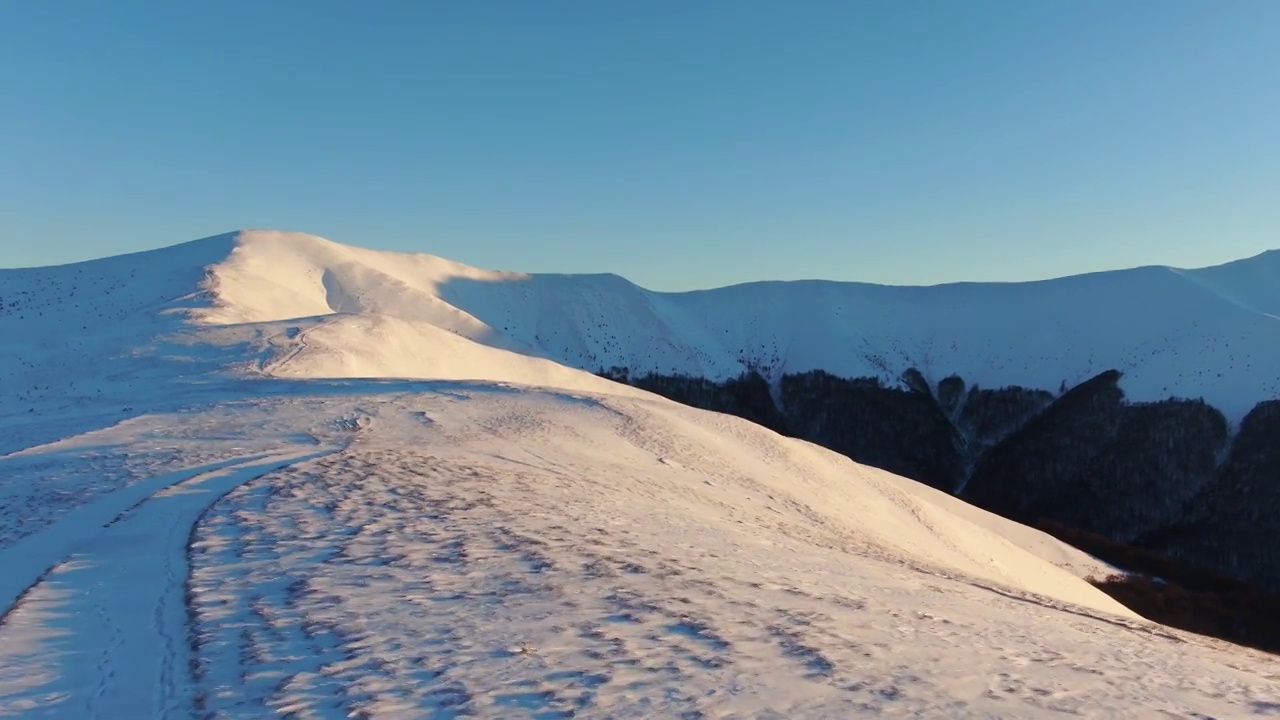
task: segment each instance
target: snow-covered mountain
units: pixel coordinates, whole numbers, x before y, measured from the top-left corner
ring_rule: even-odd
[[[1008,385],[1056,390],[1112,368],[1125,373],[1124,388],[1135,401],[1201,396],[1236,420],[1261,399],[1280,397],[1280,250],[1217,267],[1195,270],[1149,267],[1028,283],[970,283],[920,288],[833,282],[765,282],[679,294],[650,292],[614,275],[527,275],[479,270],[431,256],[367,251],[293,233],[242,233],[226,260],[212,267],[211,286],[220,308],[203,315],[209,323],[254,322],[328,316],[335,324],[383,324],[406,344],[441,327],[470,340],[591,370],[622,366],[636,373],[653,372],[725,379],[757,367],[767,375],[820,369],[845,377],[878,377],[895,382],[911,366],[935,382],[952,373],[989,388]],[[328,375],[352,373],[430,375],[433,370],[394,365],[401,348],[369,358],[370,367],[342,368],[320,358],[299,358],[287,372]]]
[[[590,371],[624,366],[636,374],[654,372],[726,379],[753,367],[768,376],[819,369],[844,377],[877,377],[895,383],[906,368],[917,368],[933,383],[953,373],[986,388],[1012,385],[1056,391],[1113,368],[1124,372],[1123,387],[1133,401],[1201,396],[1236,421],[1259,401],[1280,396],[1280,250],[1216,267],[1195,270],[1149,267],[1026,283],[976,283],[915,287],[812,281],[755,283],[688,293],[656,293],[613,275],[535,275],[481,270],[433,256],[366,250],[299,233],[252,231],[219,236],[159,250],[60,267],[3,271],[0,282],[0,328],[9,343],[35,318],[39,336],[18,339],[32,366],[46,353],[53,365],[80,364],[62,375],[81,377],[100,362],[96,338],[129,342],[119,334],[143,321],[154,336],[175,328],[174,315],[147,313],[152,310],[183,311],[207,326],[255,327],[263,367],[275,375],[301,377],[486,378],[505,371],[461,362],[457,342],[442,335]],[[26,396],[43,392],[41,368],[27,368],[13,382]],[[504,366],[514,359],[502,353],[494,361]]]
[[[1280,709],[1280,681],[1264,656],[1144,622],[1080,578],[1109,568],[1043,534],[981,511],[932,489],[732,417],[694,410],[583,371],[611,365],[729,377],[756,365],[775,373],[820,367],[840,374],[963,373],[984,383],[1071,380],[1089,372],[1057,358],[1100,312],[1093,353],[1128,349],[1130,393],[1210,371],[1198,366],[1266,349],[1267,287],[1279,261],[1270,256],[1206,271],[1143,270],[1024,285],[895,288],[827,283],[763,284],[677,295],[650,293],[613,276],[533,276],[476,270],[438,258],[360,250],[306,235],[254,231],[66,267],[0,271],[0,543],[0,715],[7,717],[660,717],[1051,716],[1234,716]],[[1233,333],[1230,352],[1178,361],[1185,344],[1140,354],[1191,329]],[[1269,388],[1263,371],[1212,386],[1224,408]],[[985,349],[1030,337],[1045,354],[980,364]],[[1101,301],[1144,291],[1153,299],[1103,314]]]

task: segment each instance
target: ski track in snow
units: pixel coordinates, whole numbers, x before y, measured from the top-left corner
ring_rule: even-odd
[[[187,541],[198,518],[211,503],[241,483],[295,462],[304,462],[330,451],[243,457],[150,478],[80,506],[57,522],[0,552],[0,599],[7,610],[0,620],[0,716],[54,718],[190,718],[194,703],[189,639],[178,631],[186,626]]]

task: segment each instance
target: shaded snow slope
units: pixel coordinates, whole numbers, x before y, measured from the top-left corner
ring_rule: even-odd
[[[363,250],[300,234],[250,231],[239,235],[234,252],[211,269],[216,307],[200,315],[206,323],[219,324],[327,315],[392,317],[421,328],[424,344],[438,328],[492,347],[547,358],[589,371],[621,365],[635,372],[683,373],[722,380],[755,366],[769,375],[818,369],[849,377],[876,376],[892,382],[912,366],[934,381],[953,373],[986,387],[1011,385],[1056,390],[1113,367],[1125,373],[1123,387],[1133,400],[1202,396],[1236,420],[1259,400],[1280,397],[1280,251],[1201,271],[1149,267],[1038,282],[902,287],[830,282],[767,282],[679,294],[649,292],[613,275],[528,275],[478,270],[436,257]],[[415,372],[412,349],[378,350],[366,349],[373,368],[394,367],[396,373],[430,378],[434,371],[426,362]],[[296,374],[331,374],[331,363],[308,364],[299,355]],[[394,333],[406,338],[414,332],[402,323]]]
[[[179,412],[155,414],[0,460],[0,478],[39,459],[43,474],[75,474],[120,457],[160,490],[106,525],[57,522],[0,550],[0,565],[12,566],[8,553],[58,539],[60,556],[0,624],[0,715],[25,718],[212,717],[889,717],[1233,717],[1270,711],[1280,699],[1280,679],[1264,656],[1137,620],[1095,589],[1005,539],[1016,536],[1045,551],[1057,541],[970,508],[934,491],[747,423],[653,398],[579,394],[462,383],[336,385],[313,381],[271,384],[271,391]],[[201,505],[209,506],[188,538],[179,531]],[[232,489],[221,501],[200,493]]]
[[[161,336],[184,326],[183,309],[209,304],[203,290],[208,267],[226,259],[236,248],[237,235],[229,234],[163,249],[55,267],[0,271],[0,411],[25,410],[45,402],[71,403],[103,400],[110,392],[102,383],[114,380],[126,391],[153,370],[136,361]]]

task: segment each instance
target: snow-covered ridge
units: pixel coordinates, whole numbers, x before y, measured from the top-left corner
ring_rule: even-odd
[[[1125,373],[1123,386],[1132,400],[1201,396],[1236,419],[1260,400],[1280,396],[1280,251],[1200,270],[1148,267],[1025,283],[974,283],[912,287],[817,281],[755,283],[688,293],[653,293],[614,275],[536,275],[480,270],[433,256],[365,250],[302,234],[254,231],[237,234],[228,256],[209,267],[215,306],[198,315],[206,323],[223,324],[344,315],[344,322],[384,326],[408,347],[415,332],[431,335],[441,329],[479,343],[590,370],[622,365],[634,372],[682,373],[724,380],[752,366],[773,374],[821,369],[848,377],[877,376],[892,382],[909,366],[921,370],[932,382],[954,373],[983,386],[1017,385],[1054,390],[1114,367]],[[345,374],[323,358],[300,356],[282,372],[310,375]],[[392,374],[431,377],[433,369],[383,358]]]
[[[153,251],[57,267],[0,271],[0,339],[23,363],[2,369],[22,399],[84,395],[83,379],[104,373],[103,355],[185,354],[190,369],[237,364],[282,377],[378,377],[495,380],[561,387],[605,387],[561,366],[592,371],[621,365],[635,372],[681,373],[722,380],[754,367],[770,375],[819,369],[847,377],[876,376],[893,383],[910,366],[935,382],[952,373],[985,387],[1013,385],[1057,391],[1113,367],[1124,372],[1123,387],[1133,401],[1202,396],[1236,421],[1258,401],[1280,396],[1280,251],[1200,270],[1148,267],[1026,283],[980,283],[911,287],[817,281],[754,283],[684,294],[647,291],[616,275],[536,275],[476,269],[435,256],[367,250],[300,233],[246,230]],[[243,352],[215,356],[155,345],[153,338],[194,331],[201,342],[241,347]],[[67,377],[82,377],[81,388],[56,387]]]

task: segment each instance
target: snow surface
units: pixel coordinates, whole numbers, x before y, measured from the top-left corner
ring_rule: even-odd
[[[938,492],[732,418],[685,408],[663,400],[462,383],[344,387],[300,382],[291,391],[144,417],[23,454],[55,454],[54,468],[127,453],[139,469],[154,461],[149,497],[102,526],[110,493],[0,551],[0,564],[9,569],[30,549],[58,548],[61,555],[0,624],[0,716],[63,718],[172,717],[681,717],[1047,717],[1069,712],[1094,717],[1234,717],[1280,707],[1280,680],[1274,663],[1260,654],[1141,622],[1044,556],[1088,560],[1044,535],[969,508]],[[199,467],[179,468],[188,447],[207,457]],[[262,455],[263,434],[275,437],[276,454]]]
[[[706,296],[647,294],[614,277],[544,278],[478,271],[428,256],[405,256],[348,248],[309,236],[257,233],[216,237],[154,252],[71,266],[0,273],[0,334],[5,382],[0,410],[0,537],[0,716],[33,718],[258,717],[1034,717],[1233,717],[1280,713],[1280,676],[1270,657],[1143,622],[1080,579],[1108,568],[1043,534],[972,508],[947,495],[731,417],[693,410],[557,363],[556,332],[607,317],[652,319],[635,327],[671,356],[717,349],[697,308]],[[1233,284],[1232,307],[1271,312],[1260,290]],[[726,301],[744,324],[778,310]],[[1228,282],[1206,271],[1196,287]]]

